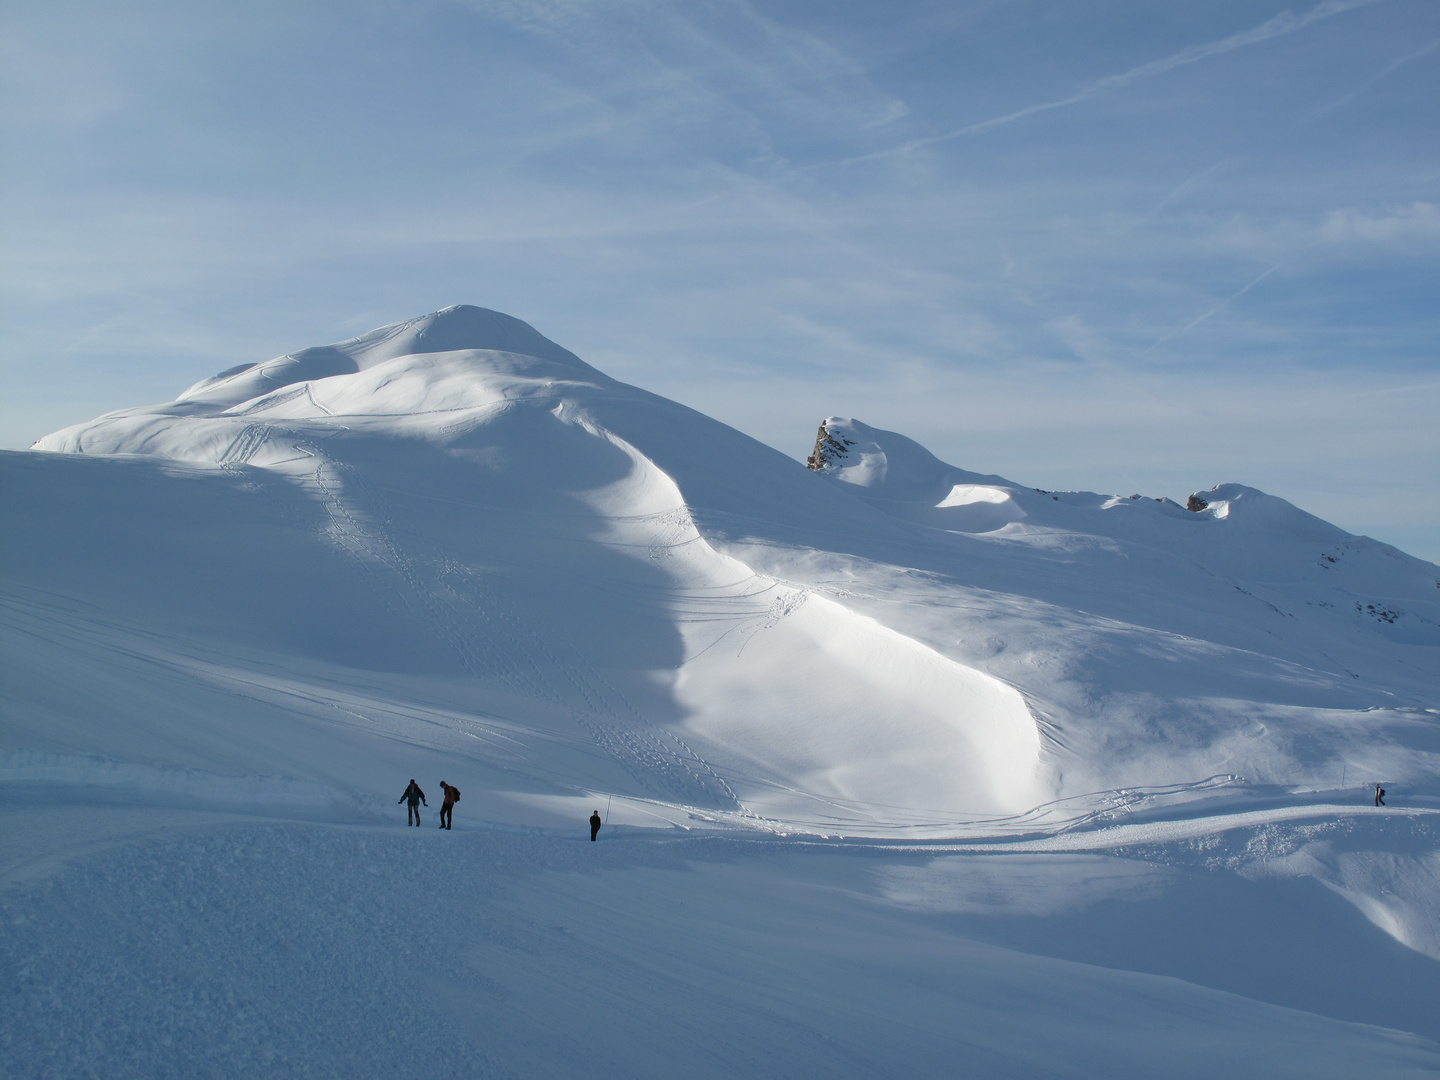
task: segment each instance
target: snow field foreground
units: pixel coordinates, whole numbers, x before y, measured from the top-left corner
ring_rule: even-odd
[[[172,402],[113,413],[0,457],[0,788],[7,841],[3,853],[6,1075],[379,1075],[423,1060],[465,1075],[1098,1076],[1435,1073],[1440,942],[1440,570],[1241,485],[1219,485],[1184,504],[1151,498],[1043,491],[949,467],[909,439],[842,418],[826,420],[813,471],[690,409],[615,382],[508,315],[463,306],[201,381]],[[436,798],[441,778],[463,789],[455,832],[403,829],[395,800],[412,775]],[[609,818],[600,845],[578,840],[595,808]],[[1390,809],[1369,807],[1373,782],[1390,788]]]
[[[1427,1076],[1440,1067],[1432,1003],[1440,987],[1434,964],[1394,943],[1322,888],[1204,872],[1197,849],[1154,850],[1146,860],[1103,855],[928,857],[871,849],[605,831],[599,844],[571,835],[435,828],[433,811],[422,829],[234,819],[200,814],[67,863],[6,893],[0,936],[6,1020],[0,1068],[12,1077],[385,1076],[423,1065],[457,1077],[774,1076],[1212,1077],[1233,1072],[1292,1077]],[[11,822],[44,815],[43,829],[83,831],[94,805],[39,810],[10,807]],[[1429,1039],[1373,1026],[1381,1018],[1429,1033]]]

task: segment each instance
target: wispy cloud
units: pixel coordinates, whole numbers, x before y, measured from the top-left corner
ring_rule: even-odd
[[[1148,62],[1121,73],[1094,80],[1066,97],[1025,107],[1003,115],[974,123],[944,134],[912,140],[898,147],[855,159],[866,160],[903,153],[997,128],[1036,114],[1064,108],[1116,91],[1136,82],[1219,55],[1293,33],[1311,24],[1354,9],[1380,3],[1385,0],[1325,0],[1299,16],[1286,10],[1257,26],[1219,40],[1189,47],[1164,58]]]
[[[1416,202],[1408,206],[1380,213],[1370,213],[1350,209],[1333,211],[1326,216],[1320,230],[1323,239],[1330,242],[1358,241],[1378,243],[1440,238],[1440,206],[1426,202]]]
[[[1158,339],[1152,349],[1173,340],[1183,337],[1240,298],[1280,268],[1281,263],[1270,267],[1238,290],[1179,329]]]
[[[1124,30],[1093,25],[1104,3],[1033,5],[794,5],[765,0],[375,0],[236,8],[231,0],[72,1],[17,6],[0,49],[0,141],[27,148],[0,173],[11,222],[0,238],[0,293],[6,312],[0,363],[0,445],[24,446],[46,431],[134,401],[163,400],[207,373],[464,300],[513,312],[617,377],[671,395],[802,456],[821,416],[846,412],[919,437],[950,460],[1043,483],[1173,493],[1236,477],[1292,495],[1332,463],[1336,431],[1357,432],[1348,461],[1362,462],[1352,387],[1410,387],[1433,371],[1440,236],[1432,87],[1440,4],[1277,0],[1229,7],[1250,12],[1179,40],[1166,0],[1127,0]],[[1428,466],[1440,445],[1434,388],[1376,399],[1365,423],[1380,431],[1403,406],[1408,443],[1363,448],[1364,471],[1402,478],[1439,537]],[[963,155],[914,154],[894,168],[835,170],[833,162],[973,121]],[[1384,111],[1347,111],[1290,138],[1296,115],[1388,72]],[[1142,125],[1098,107],[1226,69],[1198,94],[1160,95]],[[1278,435],[1247,413],[1310,389],[1310,422]],[[1224,383],[1205,428],[1173,422],[1202,389]],[[939,127],[897,119],[978,101],[1002,102]],[[1099,51],[1084,75],[1053,88],[1080,39]],[[1027,123],[1024,117],[1074,104],[1093,124]]]
[[[776,21],[744,0],[696,0],[680,5],[652,0],[449,0],[569,53],[573,76],[586,71],[601,78],[594,91],[630,111],[647,98],[657,113],[681,115],[684,126],[694,128],[697,104],[715,114],[743,114],[765,127],[756,114],[788,119],[810,129],[823,128],[831,134],[877,128],[906,115],[905,104],[872,84],[862,65],[818,35]]]
[[[1225,170],[1235,165],[1232,160],[1227,159],[1218,162],[1188,177],[1164,196],[1156,205],[1146,219],[1152,218],[1170,205],[1202,187]]]
[[[1303,125],[1341,108],[1369,89],[1410,63],[1426,55],[1440,47],[1440,38],[1436,38],[1424,45],[1397,58],[1361,84],[1340,97],[1319,106],[1303,118],[1296,126]]]

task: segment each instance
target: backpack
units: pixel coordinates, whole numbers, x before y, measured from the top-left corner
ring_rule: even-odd
[[[460,798],[460,793],[459,789],[452,786],[450,790],[453,802],[458,802]]]

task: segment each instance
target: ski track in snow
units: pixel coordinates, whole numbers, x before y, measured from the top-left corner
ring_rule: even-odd
[[[219,459],[219,464],[223,467],[236,467],[248,464],[269,438],[271,433],[270,426],[262,424],[245,424],[240,433]]]

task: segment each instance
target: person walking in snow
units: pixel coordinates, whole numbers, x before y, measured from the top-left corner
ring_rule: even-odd
[[[1376,783],[1375,806],[1385,806],[1384,800],[1385,790],[1378,784]]]
[[[460,790],[441,780],[440,785],[444,794],[444,798],[440,814],[440,829],[451,829],[453,818],[453,806],[460,796]]]
[[[428,809],[428,803],[423,792],[412,777],[407,788],[399,801],[408,803],[407,818],[407,825],[419,826],[421,823],[419,811],[419,805],[423,803]]]
[[[589,820],[591,831],[591,842],[595,841],[599,830],[602,824],[602,820],[597,809],[592,814]]]

